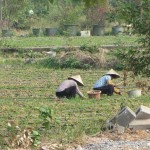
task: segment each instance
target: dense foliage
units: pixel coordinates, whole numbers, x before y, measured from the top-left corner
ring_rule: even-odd
[[[14,27],[23,29],[29,27],[32,23],[32,26],[41,27],[43,23],[46,27],[46,25],[51,24],[51,27],[52,25],[57,23],[57,25],[62,24],[78,24],[78,21],[82,22],[82,20],[85,20],[83,13],[85,8],[88,7],[92,6],[98,3],[99,3],[99,6],[104,5],[105,5],[107,1],[105,0],[96,0],[92,1],[82,0],[35,0],[24,0],[20,1],[18,0],[14,0],[13,3],[9,0],[2,0],[4,1],[0,1],[0,20],[6,22],[4,21],[9,21],[8,27],[12,27],[12,23]]]
[[[117,1],[117,7],[119,12],[117,13],[120,13],[127,23],[132,25],[133,31],[139,35],[140,39],[139,38],[140,47],[136,49],[131,48],[123,51],[119,51],[118,56],[119,59],[125,62],[128,69],[133,71],[136,74],[141,74],[145,75],[150,76],[150,52],[149,54],[150,48],[150,5],[150,0],[133,0],[129,2],[127,1],[121,0],[123,1]]]

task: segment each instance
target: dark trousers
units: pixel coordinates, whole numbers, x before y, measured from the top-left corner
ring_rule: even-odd
[[[100,90],[102,94],[107,94],[109,96],[113,95],[114,91],[114,86],[111,85],[107,85],[102,87],[97,88],[93,88],[93,90]]]
[[[61,98],[65,97],[69,99],[70,98],[74,98],[76,95],[76,88],[77,87],[74,86],[70,87],[66,89],[65,90],[60,92],[56,92],[56,96],[60,98]]]

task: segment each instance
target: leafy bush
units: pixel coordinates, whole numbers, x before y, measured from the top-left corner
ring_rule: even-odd
[[[81,66],[80,67],[80,62],[76,59],[73,57],[72,58],[70,57],[63,62],[61,62],[60,67],[63,68],[80,68]]]
[[[52,58],[47,58],[42,60],[38,62],[38,65],[43,67],[50,68],[59,68],[60,64],[60,63],[57,58],[51,57]]]
[[[91,67],[93,67],[89,65],[91,64],[86,64],[82,63],[75,58],[73,57],[68,57],[68,58],[64,60],[60,60],[59,58],[51,57],[52,58],[48,58],[44,59],[37,64],[40,66],[50,68],[73,68],[82,69],[86,69]]]
[[[128,47],[128,48],[124,46],[120,45],[119,45],[117,49],[113,52],[116,57],[117,57],[120,62],[120,67],[121,65],[122,69],[129,71],[131,71],[136,75],[141,74],[149,76],[150,74],[150,70],[148,66],[149,66],[150,62],[150,60],[148,59],[143,59],[143,52],[144,52],[142,48],[138,47],[137,48],[133,47]],[[149,57],[149,55],[145,55],[144,58]]]
[[[125,49],[123,47],[122,51],[119,51],[118,54],[119,57],[122,62],[125,61],[127,68],[132,70],[135,74],[140,74],[148,76],[150,76],[150,53],[149,55],[150,47],[150,25],[149,12],[149,8],[150,0],[131,1],[130,2],[122,0],[117,3],[118,4],[117,9],[118,7],[118,13],[122,14],[123,19],[125,19],[128,24],[131,24],[134,32],[135,33],[139,34],[139,39],[140,37],[139,43],[141,46],[140,48],[134,49],[133,48]]]

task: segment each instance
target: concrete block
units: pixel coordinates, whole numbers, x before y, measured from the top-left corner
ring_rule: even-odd
[[[127,107],[123,108],[118,114],[117,119],[117,124],[121,126],[126,127],[130,124],[129,123],[135,119],[136,115],[129,107]]]
[[[135,130],[138,129],[145,130],[150,129],[150,119],[147,119],[143,120],[134,120],[129,124],[129,128],[131,128]]]
[[[136,114],[136,120],[141,119],[150,119],[150,108],[149,108],[145,106],[142,105],[137,109]]]
[[[117,126],[117,131],[119,134],[123,134],[125,131],[125,127],[118,125]]]
[[[108,120],[107,120],[101,129],[103,130],[101,131],[114,130],[115,128],[115,124],[114,124]]]
[[[80,31],[82,37],[87,37],[91,36],[91,34],[90,30],[85,30],[87,31]]]

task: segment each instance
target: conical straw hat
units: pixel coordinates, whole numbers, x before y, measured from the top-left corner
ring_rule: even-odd
[[[120,76],[117,72],[112,69],[111,69],[104,75],[112,75],[116,78],[119,78]]]
[[[67,79],[72,79],[76,81],[77,81],[78,85],[83,86],[84,85],[80,75],[74,75],[76,76],[72,76]]]

